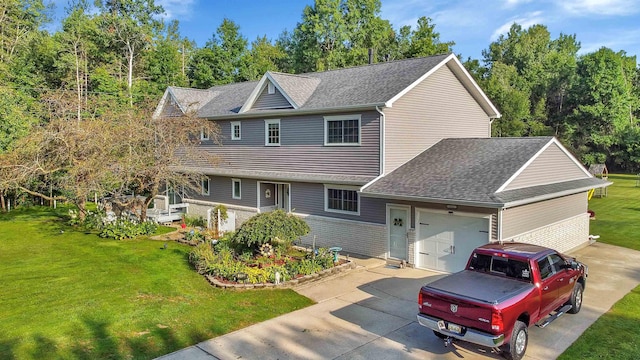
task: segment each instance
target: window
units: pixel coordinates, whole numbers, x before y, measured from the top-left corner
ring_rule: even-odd
[[[208,177],[207,179],[203,179],[201,182],[201,194],[204,195],[210,195],[210,180]]]
[[[361,119],[360,115],[350,115],[346,116],[325,116],[325,145],[360,145],[360,125]]]
[[[200,135],[200,139],[203,140],[207,140],[211,139],[209,137],[209,133],[203,129],[202,128]]]
[[[540,272],[541,277],[543,280],[552,275],[553,274],[553,270],[550,262],[549,261],[548,257],[545,256],[545,257],[539,260],[538,261],[538,265]]]
[[[275,94],[275,87],[273,83],[269,82],[268,85],[268,94]]]
[[[241,138],[241,123],[239,122],[231,122],[231,139],[234,140],[240,140]]]
[[[347,214],[359,215],[359,198],[357,190],[355,188],[335,186],[329,186],[325,185],[325,211],[332,212],[349,213]]]
[[[280,146],[280,119],[274,120],[265,120],[265,146]]]
[[[235,199],[241,199],[241,180],[239,179],[232,179],[232,198]]]

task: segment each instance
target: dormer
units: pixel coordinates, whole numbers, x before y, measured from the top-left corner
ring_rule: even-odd
[[[297,109],[304,105],[316,88],[321,79],[311,77],[271,72],[267,72],[258,83],[249,97],[238,113],[246,112],[252,110],[283,109]]]

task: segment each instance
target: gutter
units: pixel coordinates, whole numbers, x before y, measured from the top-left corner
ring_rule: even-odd
[[[355,105],[327,108],[297,109],[266,110],[240,113],[233,113],[221,115],[207,116],[198,114],[198,118],[204,118],[208,120],[225,120],[247,118],[251,118],[271,116],[289,116],[296,115],[317,114],[321,113],[322,114],[348,111],[371,110],[377,110],[378,107],[384,107],[384,103],[371,103],[373,104]]]
[[[373,198],[383,198],[387,199],[434,203],[476,207],[489,208],[494,208],[502,210],[509,208],[528,204],[579,193],[587,191],[594,188],[599,188],[609,186],[613,182],[608,182],[598,185],[590,185],[579,188],[567,190],[525,199],[508,202],[493,202],[466,200],[439,198],[432,198],[415,196],[397,195],[386,194],[366,193],[362,191],[380,177],[378,177],[362,188],[361,187],[361,196]]]

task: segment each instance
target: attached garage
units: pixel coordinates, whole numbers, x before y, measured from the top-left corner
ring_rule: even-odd
[[[416,209],[416,239],[415,266],[439,271],[450,272],[458,271],[464,267],[472,250],[477,247],[488,243],[490,239],[490,217],[478,215],[453,213]]]
[[[380,177],[361,188],[361,196],[410,202],[414,210],[411,229],[407,229],[406,236],[389,231],[398,239],[411,239],[408,243],[408,261],[417,267],[447,272],[454,272],[463,269],[470,253],[475,247],[494,241],[518,241],[556,248],[560,251],[568,251],[589,244],[589,227],[587,193],[590,189],[606,187],[611,183],[594,177],[553,137],[514,138],[444,139],[386,175]],[[433,210],[436,206],[447,209],[443,211]]]

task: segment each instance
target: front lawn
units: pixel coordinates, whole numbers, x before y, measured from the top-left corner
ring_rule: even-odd
[[[611,309],[601,317],[578,338],[558,359],[562,360],[581,359],[640,359],[640,285],[614,305]],[[608,197],[591,199],[588,207],[596,213],[596,219],[591,221],[591,233],[600,235],[598,241],[633,249],[640,250],[640,187],[636,187],[636,175],[610,175],[608,179],[615,183],[608,190]]]
[[[599,242],[615,245],[632,249],[640,250],[640,187],[636,187],[637,175],[610,175],[608,180],[614,183],[608,189],[608,196],[600,198],[594,196],[589,202],[589,209],[595,211],[595,220],[590,221],[591,227],[591,234],[600,235]]]
[[[289,290],[227,291],[214,288],[187,263],[190,247],[172,242],[164,249],[164,243],[146,239],[117,241],[100,238],[96,235],[73,230],[64,224],[63,209],[56,213],[48,209],[35,208],[0,215],[0,359],[55,359],[60,358],[99,359],[148,359],[177,350],[207,339],[310,305],[312,301]]]

